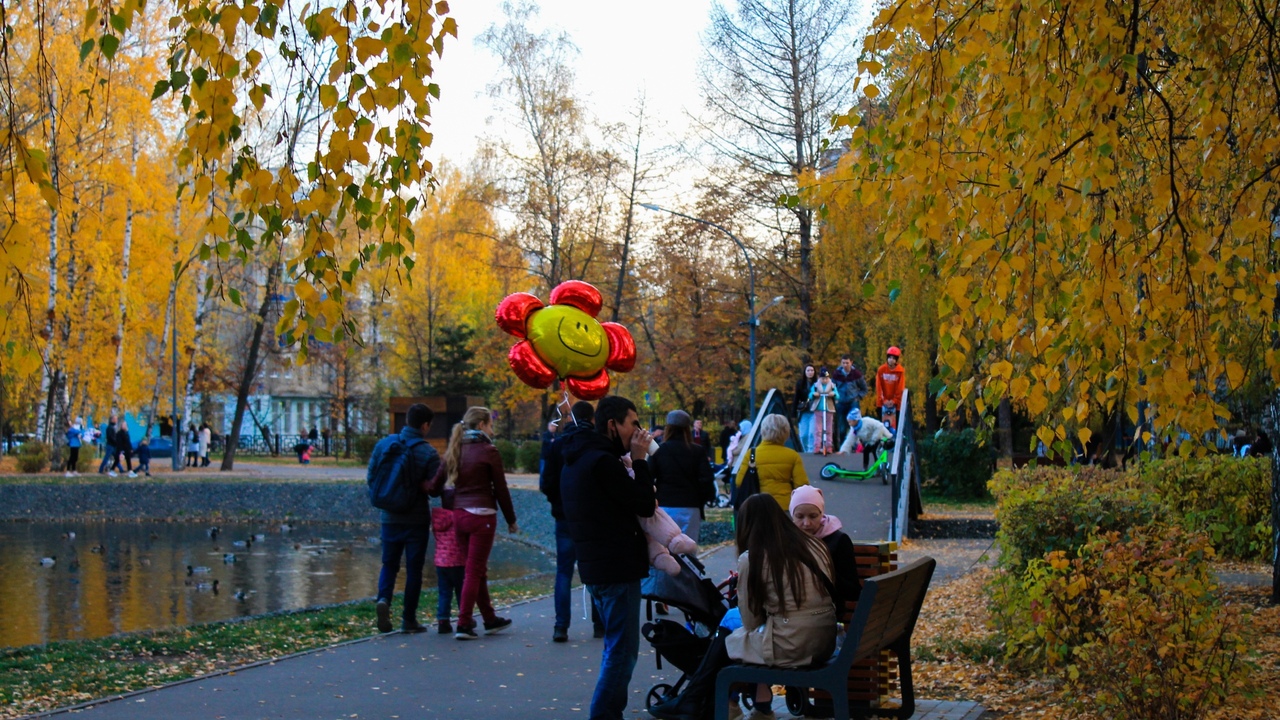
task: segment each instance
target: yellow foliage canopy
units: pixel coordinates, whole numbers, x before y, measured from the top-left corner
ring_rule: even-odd
[[[1133,2],[1026,0],[1017,4],[962,0],[897,0],[882,9],[865,41],[864,71],[876,74],[866,96],[884,93],[881,115],[853,111],[836,122],[854,128],[852,151],[814,191],[836,207],[870,207],[883,244],[914,253],[938,280],[939,354],[952,406],[970,389],[992,407],[1007,394],[1037,417],[1057,443],[1065,440],[1054,416],[1069,408],[1070,427],[1086,429],[1093,414],[1122,408],[1135,420],[1141,402],[1153,406],[1156,426],[1206,432],[1227,415],[1224,398],[1252,377],[1280,377],[1280,358],[1271,347],[1278,275],[1274,244],[1280,158],[1276,9],[1221,1]]]

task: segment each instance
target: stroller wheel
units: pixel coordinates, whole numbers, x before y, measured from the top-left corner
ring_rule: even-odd
[[[652,686],[646,697],[646,709],[667,700],[675,694],[673,686],[664,683],[660,683]]]
[[[729,507],[731,503],[731,497],[727,494],[719,493],[716,498],[714,506],[718,508],[725,508]]]
[[[808,710],[812,707],[809,701],[807,689],[787,686],[785,698],[787,710],[792,716],[805,716]]]

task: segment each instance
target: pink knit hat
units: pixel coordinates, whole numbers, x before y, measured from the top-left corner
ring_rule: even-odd
[[[825,515],[825,502],[822,490],[811,485],[804,485],[794,489],[791,495],[789,510],[789,514],[794,512],[797,507],[804,504],[810,504],[815,506]]]

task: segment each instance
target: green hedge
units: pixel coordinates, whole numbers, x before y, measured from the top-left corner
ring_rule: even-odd
[[[1164,512],[1157,499],[1142,490],[1131,474],[1092,468],[1049,468],[1032,470],[1002,471],[993,476],[989,486],[997,501],[997,518],[1000,527],[997,536],[1001,566],[1020,573],[1029,561],[1055,551],[1064,551],[1074,558],[1074,549],[1082,546],[1090,536],[1113,531],[1123,533],[1132,527],[1150,524]]]
[[[29,474],[43,472],[49,461],[49,449],[44,443],[37,441],[26,441],[20,448],[17,458],[17,462],[20,472]]]
[[[988,481],[992,477],[996,455],[994,448],[972,429],[966,429],[959,432],[942,432],[932,437],[926,437],[917,443],[922,474],[925,479],[925,489],[946,497],[962,499],[982,498],[986,495]]]
[[[527,473],[537,473],[539,470],[541,454],[541,442],[531,440],[523,442],[518,446],[517,453],[517,461],[520,468]]]
[[[494,443],[502,461],[503,467],[507,472],[513,472],[517,467],[517,446],[511,441],[504,439],[498,439]]]
[[[1271,533],[1270,510],[1271,470],[1269,458],[1236,458],[1228,456],[1212,456],[1198,459],[1173,458],[1141,465],[1139,473],[1142,486],[1154,490],[1173,514],[1181,518],[1187,529],[1207,532],[1217,553],[1230,558],[1264,560],[1271,558]]]

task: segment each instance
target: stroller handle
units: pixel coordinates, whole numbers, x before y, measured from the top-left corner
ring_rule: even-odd
[[[684,554],[680,556],[685,560],[702,575],[705,575],[705,565],[693,554]]]

